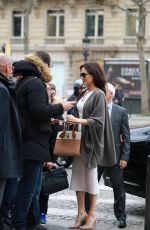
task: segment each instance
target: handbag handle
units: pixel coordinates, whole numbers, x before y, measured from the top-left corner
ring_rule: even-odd
[[[64,125],[64,129],[60,135],[59,137],[63,139],[65,137],[66,133],[69,128],[68,124],[65,122]],[[76,139],[76,126],[77,125],[73,124],[72,137],[74,139]]]
[[[64,129],[60,135],[59,137],[62,138],[64,138],[66,134],[66,132],[69,128],[69,124],[63,120],[56,119],[52,119],[52,124],[59,124],[64,125]],[[73,129],[72,130],[72,138],[75,139],[76,139],[76,124],[72,124]]]

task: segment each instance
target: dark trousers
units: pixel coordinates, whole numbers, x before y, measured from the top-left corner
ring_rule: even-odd
[[[33,228],[35,225],[39,223],[39,212],[38,214],[36,210],[37,210],[36,204],[37,205],[36,199],[33,199],[28,213],[27,223],[27,227],[29,228]],[[48,203],[49,195],[45,195],[43,189],[41,189],[39,200],[40,213],[43,213],[47,214],[48,207]]]
[[[113,189],[114,195],[114,213],[116,217],[118,220],[123,219],[125,220],[126,218],[125,204],[126,198],[124,186],[123,177],[123,170],[120,169],[119,165],[116,165],[112,167],[104,168],[99,166],[98,169],[98,181],[100,181],[101,177],[105,170],[106,170],[107,175],[109,175]],[[85,199],[85,207],[87,212],[89,212],[90,206],[89,194],[87,193],[86,192]]]
[[[1,229],[6,230],[11,229],[12,219],[12,212],[14,201],[16,195],[18,184],[18,178],[14,178],[12,179],[7,179],[6,181],[4,193],[0,209],[0,223]]]
[[[48,209],[48,205],[49,195],[45,195],[43,188],[41,188],[40,197],[39,202],[40,200],[40,212],[46,214],[47,214]],[[43,172],[45,172],[50,171],[45,167],[43,167]],[[54,163],[54,158],[53,161]]]
[[[47,214],[48,209],[48,205],[49,195],[45,195],[44,191],[45,190],[41,189],[40,198],[40,212],[46,214]]]
[[[40,221],[40,217],[39,198],[41,188],[42,168],[42,162],[29,160],[24,160],[23,165],[23,175],[19,183],[18,188],[15,204],[13,216],[13,227],[17,230],[26,230],[27,228],[27,219],[29,210],[32,203],[33,201],[34,207],[34,214],[35,222],[37,225]]]
[[[5,178],[0,178],[0,207],[2,202],[2,201],[5,188],[6,180]]]
[[[29,213],[28,211],[27,226],[29,228],[33,228],[37,223],[38,225],[39,217],[37,214],[38,214],[36,210],[37,210],[37,202],[35,196],[34,197],[32,200],[32,202],[30,206]],[[48,203],[49,195],[45,195],[44,191],[42,187],[42,185],[40,191],[38,191],[38,195],[40,192],[39,201],[39,205],[40,213],[44,213],[47,214],[48,207]],[[44,167],[43,168],[43,172],[49,171],[48,170],[48,169]]]
[[[39,186],[38,186],[36,191],[32,199],[32,202],[29,209],[28,213],[27,222],[27,226],[28,228],[32,228],[36,225],[39,224],[40,220],[40,206],[39,202],[41,189],[41,185]],[[40,178],[40,184],[41,182],[41,176]]]

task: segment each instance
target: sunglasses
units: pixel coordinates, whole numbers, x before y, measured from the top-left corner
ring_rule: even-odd
[[[80,77],[83,78],[84,78],[89,74],[87,73],[80,73]]]

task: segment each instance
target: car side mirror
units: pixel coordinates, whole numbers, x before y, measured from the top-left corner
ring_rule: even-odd
[[[150,138],[148,138],[145,143],[145,147],[148,149],[150,149]]]

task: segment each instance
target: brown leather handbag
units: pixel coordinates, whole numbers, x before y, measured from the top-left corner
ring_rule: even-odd
[[[68,126],[65,122],[65,127],[63,131],[59,132],[58,132],[55,144],[54,151],[54,155],[59,156],[80,156],[80,152],[81,138],[81,132],[76,131],[76,125],[73,125],[73,129],[72,131],[68,130]]]

